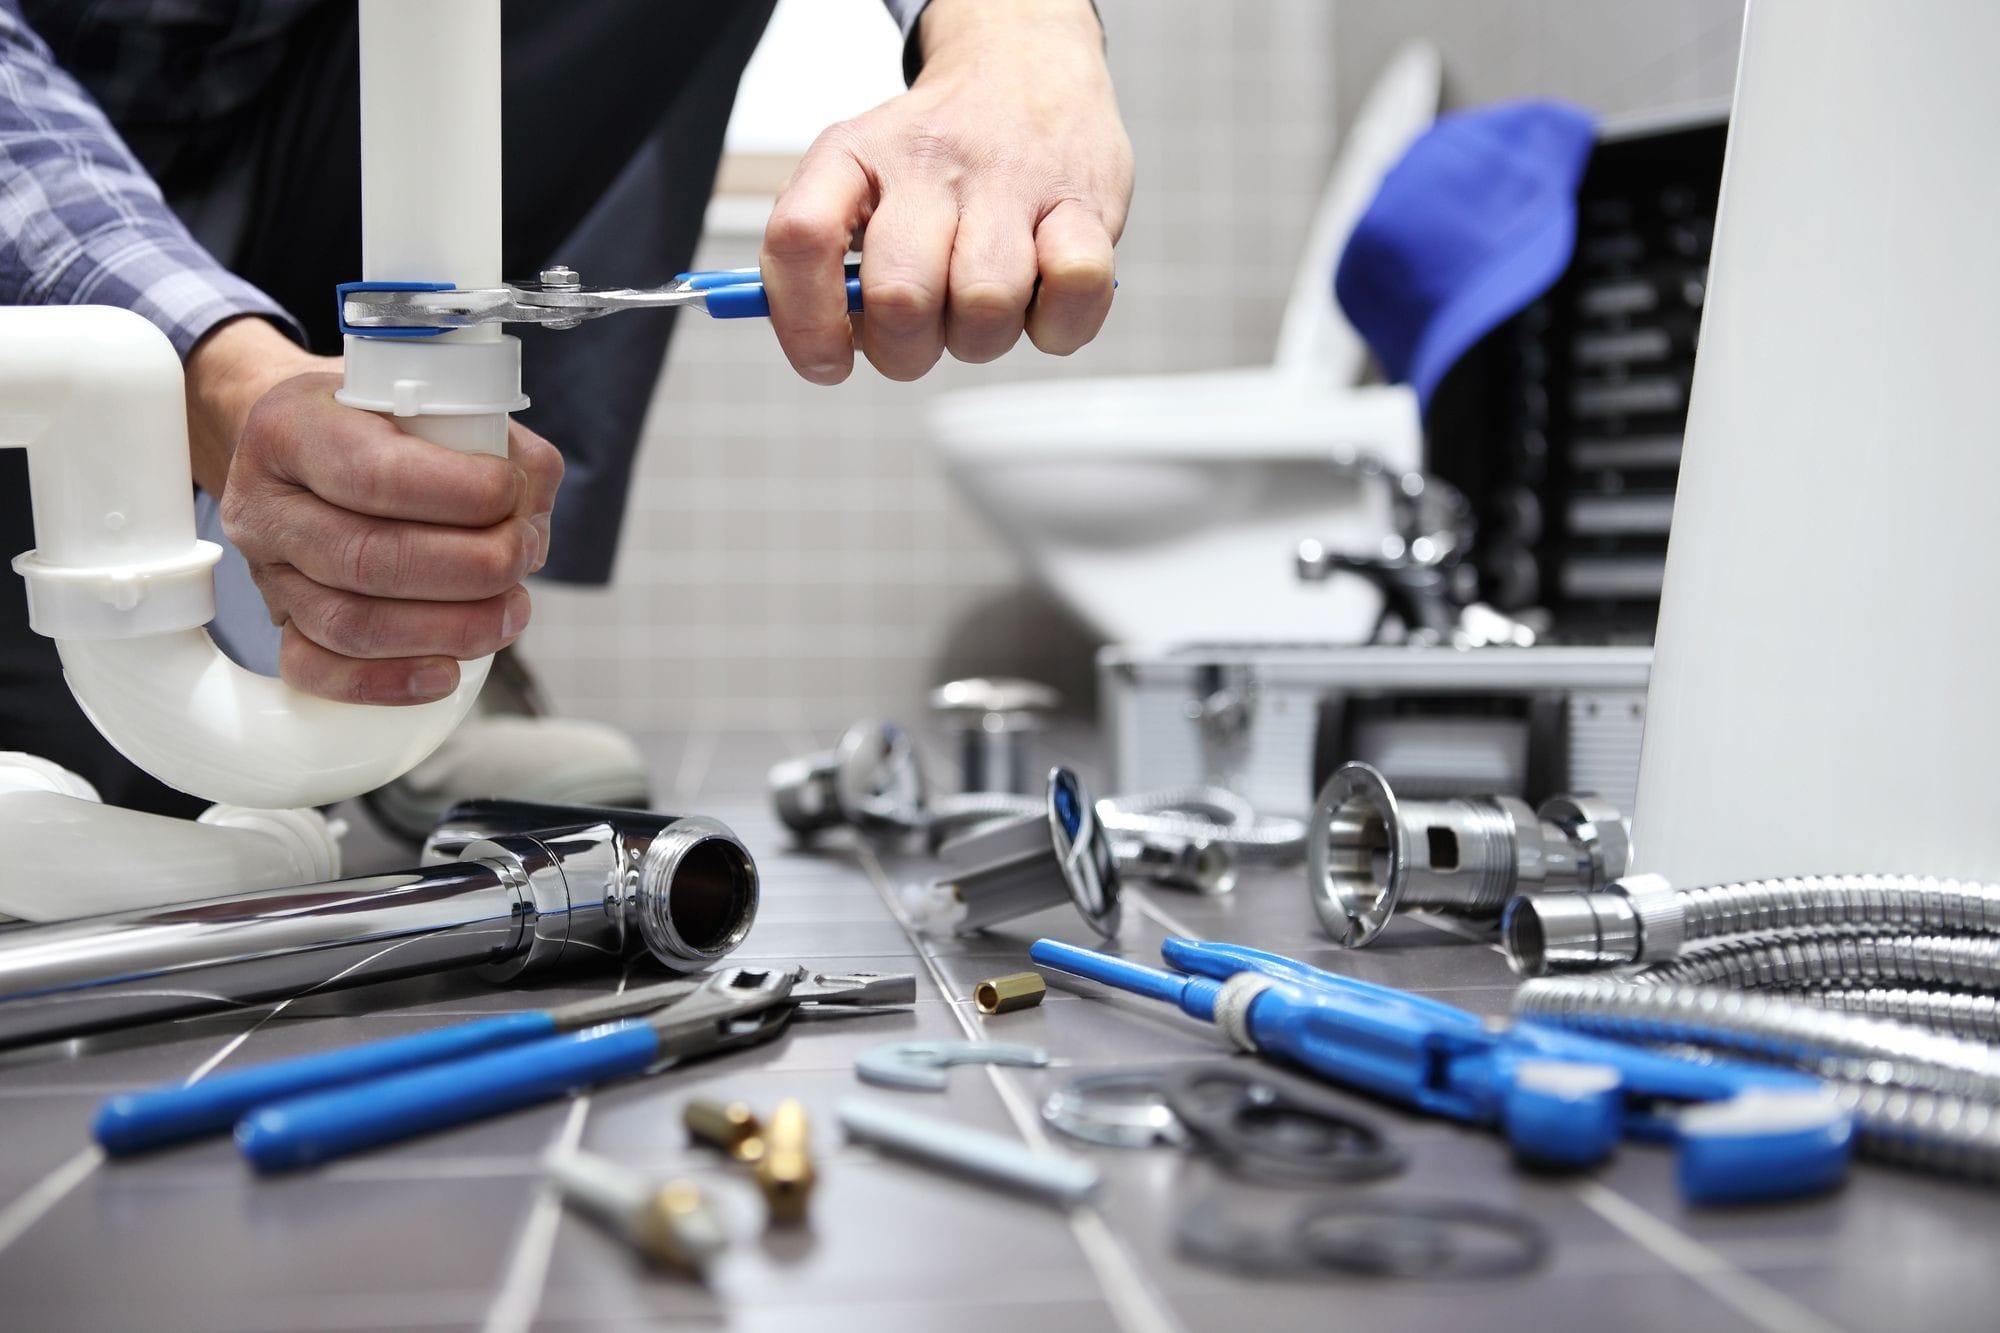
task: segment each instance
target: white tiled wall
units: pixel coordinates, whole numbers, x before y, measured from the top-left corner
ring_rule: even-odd
[[[922,439],[922,403],[932,392],[1006,377],[1145,373],[1249,363],[1269,357],[1294,261],[1337,142],[1336,116],[1351,109],[1388,52],[1408,35],[1427,35],[1445,50],[1451,101],[1462,103],[1533,92],[1562,94],[1606,110],[1638,109],[1728,93],[1740,0],[1100,0],[1121,100],[1138,158],[1138,187],[1119,257],[1120,293],[1103,336],[1068,362],[1022,348],[992,367],[943,366],[917,385],[890,384],[863,367],[841,388],[818,389],[794,378],[762,325],[686,320],[655,402],[615,585],[604,592],[543,588],[525,648],[563,709],[640,728],[739,724],[832,727],[867,713],[917,717],[922,690],[939,679],[975,671],[1026,673],[1087,694],[1090,640],[1024,579],[1015,560],[953,494]],[[705,266],[752,262],[753,236],[711,236],[700,259]]]

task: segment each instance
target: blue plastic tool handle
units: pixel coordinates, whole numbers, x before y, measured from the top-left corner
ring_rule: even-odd
[[[191,1083],[114,1096],[102,1103],[92,1130],[98,1143],[113,1156],[161,1147],[227,1130],[249,1111],[281,1100],[548,1037],[558,1032],[555,1022],[546,1012],[529,1011],[257,1066]]]
[[[706,287],[705,309],[710,316],[719,319],[760,318],[770,316],[768,296],[762,283],[754,282]],[[847,309],[850,313],[862,312],[861,282],[857,276],[846,279]]]
[[[1680,1138],[1675,1172],[1680,1191],[1690,1202],[1707,1205],[1734,1205],[1804,1197],[1834,1189],[1845,1179],[1854,1148],[1854,1128],[1850,1117],[1830,1114],[1818,1123],[1737,1135],[1721,1134]]]
[[[1114,956],[1043,937],[1030,946],[1031,960],[1052,969],[1175,1005],[1198,1018],[1213,1021],[1215,998],[1220,990],[1219,984],[1206,978],[1186,976],[1142,965]]]
[[[659,1058],[659,1040],[647,1021],[637,1020],[607,1025],[263,1106],[238,1123],[235,1138],[242,1153],[260,1171],[278,1171],[315,1165],[357,1151],[538,1103],[595,1083],[642,1073]]]
[[[707,290],[715,288],[754,285],[761,282],[761,270],[756,267],[695,271],[678,274],[673,282],[693,290]],[[844,277],[850,281],[858,279],[861,265],[857,262],[849,262],[844,267]]]
[[[1160,951],[1170,967],[1222,980],[1245,970],[1345,995],[1370,998],[1406,1008],[1413,1016],[1422,1015],[1441,1023],[1475,1031],[1484,1030],[1484,1021],[1471,1012],[1425,996],[1324,971],[1289,957],[1241,945],[1171,936],[1163,941]]]

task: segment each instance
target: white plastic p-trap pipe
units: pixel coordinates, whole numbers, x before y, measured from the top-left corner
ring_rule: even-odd
[[[22,921],[45,922],[144,909],[238,893],[338,879],[342,868],[337,832],[315,809],[251,810],[216,804],[193,821],[103,805],[87,780],[48,761],[21,752],[0,752],[0,828],[5,828],[9,854],[0,860],[0,914]]]
[[[398,708],[343,704],[306,695],[231,663],[201,629],[215,614],[211,572],[220,549],[195,537],[181,364],[166,336],[136,313],[106,306],[0,307],[0,447],[26,448],[38,546],[13,562],[28,586],[31,625],[56,641],[71,691],[97,728],[127,758],[169,786],[212,801],[269,809],[327,804],[371,789],[402,774],[436,748],[468,710],[485,676],[485,662],[464,664],[457,692],[431,704]]]

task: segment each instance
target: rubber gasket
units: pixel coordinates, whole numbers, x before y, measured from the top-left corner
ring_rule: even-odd
[[[1374,1126],[1347,1113],[1343,1108],[1258,1070],[1212,1063],[1160,1074],[1165,1102],[1177,1120],[1233,1174],[1270,1183],[1351,1183],[1381,1179],[1402,1170],[1406,1156]]]
[[[1463,1279],[1489,1279],[1522,1275],[1541,1267],[1551,1248],[1546,1229],[1525,1214],[1475,1203],[1445,1199],[1379,1198],[1312,1199],[1295,1217],[1303,1251],[1321,1266],[1370,1276]],[[1400,1247],[1393,1238],[1374,1234],[1363,1222],[1405,1228]],[[1421,1256],[1409,1240],[1418,1233],[1410,1228],[1434,1228],[1435,1244],[1424,1244]],[[1467,1244],[1468,1238],[1483,1238],[1487,1245]]]
[[[1454,1200],[1399,1198],[1324,1198],[1309,1200],[1280,1218],[1231,1218],[1217,1195],[1198,1199],[1182,1216],[1175,1236],[1182,1254],[1207,1264],[1249,1274],[1342,1276],[1389,1279],[1485,1280],[1516,1276],[1535,1270],[1545,1262],[1550,1248],[1545,1229],[1525,1215]]]
[[[1040,1110],[1045,1122],[1069,1137],[1092,1145],[1125,1148],[1165,1146],[1184,1148],[1194,1146],[1186,1130],[1167,1102],[1161,1073],[1140,1070],[1103,1073],[1079,1077],[1049,1093]]]

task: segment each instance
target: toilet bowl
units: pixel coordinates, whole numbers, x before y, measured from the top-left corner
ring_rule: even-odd
[[[1274,367],[1181,376],[1087,380],[973,390],[940,397],[931,413],[932,433],[949,474],[967,497],[1057,596],[1106,639],[1127,644],[1254,640],[1365,641],[1382,604],[1375,587],[1354,576],[1307,583],[1296,576],[1295,553],[1301,539],[1316,538],[1335,550],[1370,551],[1392,530],[1390,495],[1383,477],[1362,475],[1342,462],[1371,455],[1399,473],[1419,466],[1422,436],[1415,397],[1404,385],[1345,388],[1284,383]]]
[[[1359,386],[1368,352],[1333,302],[1332,277],[1337,257],[1384,175],[1435,116],[1442,72],[1436,50],[1417,42],[1393,57],[1356,117],[1311,228],[1271,365],[1181,374],[1068,380],[995,386],[941,394],[930,402],[928,429],[949,477],[1043,582],[1098,633],[1115,642],[1145,644],[1227,640],[1362,642],[1374,631],[1382,600],[1374,586],[1351,574],[1307,584],[1296,573],[1295,552],[1308,537],[1338,551],[1373,553],[1393,530],[1387,479],[1360,473],[1352,463],[1371,458],[1396,474],[1421,467],[1423,437],[1417,400],[1405,386]]]

